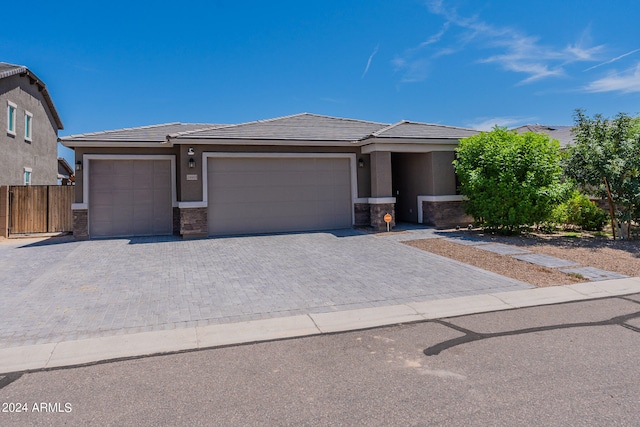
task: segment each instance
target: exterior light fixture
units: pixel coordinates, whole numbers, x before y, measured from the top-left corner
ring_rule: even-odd
[[[82,161],[78,160],[76,163],[75,168],[76,171],[82,171]]]
[[[189,147],[187,153],[187,155],[191,156],[195,155],[194,149],[193,147]]]
[[[358,167],[360,168],[364,168],[364,160],[363,158],[359,158],[358,163]]]
[[[196,164],[196,162],[194,158],[192,157],[190,158],[189,158],[188,162],[189,168],[195,168]]]

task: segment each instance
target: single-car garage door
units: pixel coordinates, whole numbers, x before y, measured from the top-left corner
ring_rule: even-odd
[[[172,205],[171,164],[169,160],[90,160],[89,183],[89,231],[91,237],[112,237],[123,236],[164,235],[172,233]]]
[[[350,159],[345,157],[209,157],[208,162],[208,226],[210,235],[241,234],[273,232],[322,230],[352,227],[352,203],[350,169]]]

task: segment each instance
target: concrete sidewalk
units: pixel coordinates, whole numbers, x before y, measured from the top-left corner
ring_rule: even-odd
[[[479,313],[640,293],[640,277],[629,278],[544,288],[537,288],[427,301],[335,312],[318,313],[232,323],[190,327],[180,329],[129,334],[0,349],[0,373],[4,373],[89,364],[101,361],[208,348],[238,344],[331,333]]]

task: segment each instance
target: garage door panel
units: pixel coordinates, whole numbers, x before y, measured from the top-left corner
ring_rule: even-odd
[[[350,227],[352,223],[352,210],[350,162],[347,158],[216,158],[208,159],[208,179],[209,231],[211,235],[313,230]]]
[[[91,174],[102,175],[113,175],[114,171],[114,167],[113,162],[108,161],[94,160],[90,160],[90,170]]]
[[[153,174],[134,174],[133,181],[129,184],[132,188],[150,190],[154,188],[154,178]]]
[[[138,176],[139,175],[152,176],[154,169],[154,161],[136,161],[134,166],[133,171],[134,175]],[[132,160],[131,165],[135,163]]]
[[[167,160],[139,160],[90,160],[89,187],[89,218],[90,236],[97,237],[165,234],[171,234],[173,225],[171,220],[173,216],[171,182],[171,162]]]

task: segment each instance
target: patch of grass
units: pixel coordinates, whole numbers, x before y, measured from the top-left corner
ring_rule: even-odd
[[[584,276],[578,273],[573,272],[571,273],[566,273],[567,275],[575,278],[580,280],[584,280],[585,278]]]
[[[562,234],[564,235],[562,236],[566,237],[573,238],[579,238],[581,237],[581,233],[575,232],[566,232]]]
[[[612,233],[603,231],[597,231],[592,233],[594,237],[612,237]]]

